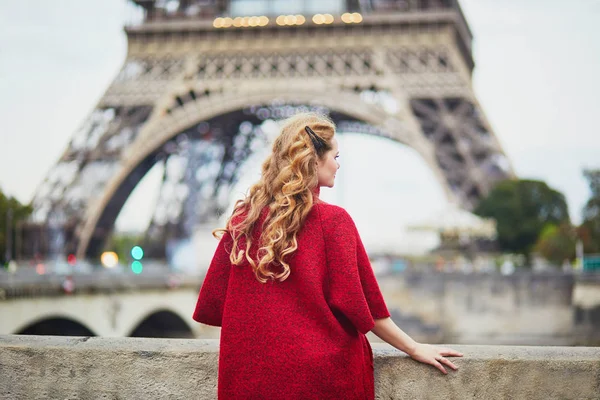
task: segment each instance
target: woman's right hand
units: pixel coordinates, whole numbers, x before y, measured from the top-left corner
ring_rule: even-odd
[[[443,367],[446,366],[454,370],[458,370],[458,367],[445,357],[449,356],[454,357],[462,357],[464,354],[449,348],[433,346],[428,344],[416,343],[416,344],[409,354],[410,357],[417,361],[431,365],[439,369],[442,373],[447,374],[447,370]]]
[[[416,360],[433,366],[439,369],[442,373],[447,374],[444,365],[455,370],[459,368],[450,361],[444,357],[448,356],[457,357],[461,357],[464,355],[452,349],[440,347],[419,343],[414,340],[397,326],[389,317],[375,320],[375,325],[372,332],[386,342],[398,349],[406,353],[412,358]]]

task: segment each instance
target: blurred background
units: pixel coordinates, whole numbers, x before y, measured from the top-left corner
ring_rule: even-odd
[[[0,117],[0,322],[0,334],[18,333],[119,336],[214,337],[219,333],[191,321],[194,300],[217,243],[210,231],[225,224],[233,205],[260,176],[260,165],[278,131],[278,119],[309,109],[330,114],[337,124],[341,166],[334,189],[322,188],[322,199],[345,208],[354,218],[396,322],[418,339],[433,342],[596,345],[600,336],[600,168],[600,138],[595,118],[600,105],[600,27],[600,1],[384,0],[185,0],[28,1],[0,4]]]

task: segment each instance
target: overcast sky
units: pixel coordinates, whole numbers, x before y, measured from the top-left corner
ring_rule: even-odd
[[[474,82],[475,91],[493,128],[520,177],[540,179],[566,195],[574,222],[579,222],[581,209],[590,194],[581,173],[583,167],[600,167],[600,139],[597,117],[600,111],[600,0],[461,0],[462,5],[475,37],[474,52],[476,63]],[[37,186],[65,148],[71,136],[93,108],[122,65],[126,52],[126,39],[121,26],[136,16],[124,0],[59,0],[0,1],[0,189],[24,202],[29,202]],[[401,232],[406,225],[426,219],[445,206],[443,195],[431,172],[415,152],[401,145],[381,139],[356,135],[340,137],[341,168],[336,189],[322,192],[325,199],[346,207],[353,216],[366,242],[373,246],[384,242],[393,245],[412,246],[411,240]],[[119,218],[120,229],[142,229],[144,221],[141,188],[134,194]],[[258,175],[256,170],[249,172],[236,190],[240,192]],[[158,180],[150,176],[142,183],[149,192]]]

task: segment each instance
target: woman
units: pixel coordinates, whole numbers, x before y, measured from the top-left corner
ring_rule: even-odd
[[[446,374],[445,367],[457,368],[446,356],[462,356],[457,351],[417,343],[396,326],[391,319],[353,220],[343,208],[325,203],[319,199],[320,186],[333,187],[339,156],[334,123],[326,117],[310,113],[296,115],[285,122],[273,145],[272,153],[263,164],[261,180],[251,188],[246,198],[237,202],[225,229],[221,229],[222,236],[202,286],[193,317],[198,322],[221,327],[218,381],[219,399],[374,399],[373,355],[365,334],[370,331],[416,360],[433,365]]]

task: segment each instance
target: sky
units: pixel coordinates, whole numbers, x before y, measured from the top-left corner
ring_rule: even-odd
[[[519,177],[543,180],[566,196],[573,222],[579,222],[582,208],[590,194],[582,173],[583,168],[600,168],[600,137],[597,119],[600,107],[600,0],[462,0],[461,4],[474,35],[474,90],[492,127]],[[94,107],[118,72],[126,56],[126,39],[122,26],[135,19],[136,14],[125,0],[56,0],[0,1],[0,180],[0,189],[24,203],[30,202],[37,187],[65,149],[71,137]],[[427,166],[412,149],[384,139],[347,133],[339,138],[341,167],[334,189],[323,189],[322,196],[325,200],[345,207],[353,217],[367,246],[373,248],[380,246],[407,249],[431,244],[431,238],[407,233],[405,227],[428,219],[447,206],[442,190]],[[119,230],[143,230],[150,211],[143,199],[157,187],[160,173],[154,169],[142,182],[126,204],[117,221]],[[258,159],[233,190],[239,197],[258,176]]]

